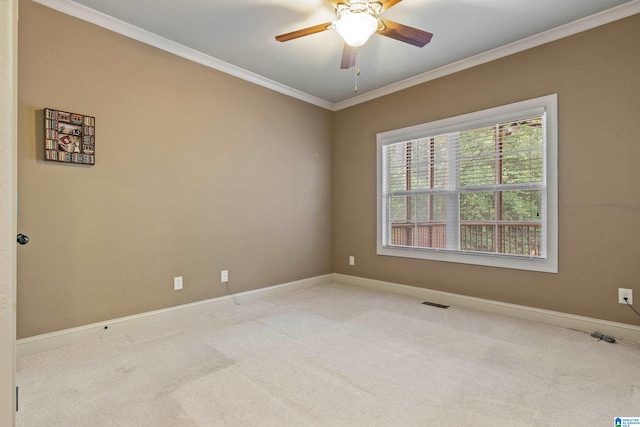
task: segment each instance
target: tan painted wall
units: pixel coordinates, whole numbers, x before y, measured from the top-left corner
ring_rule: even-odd
[[[18,338],[26,337],[227,294],[219,280],[221,268],[230,270],[230,289],[244,291],[332,272],[331,147],[333,113],[185,60],[25,0],[20,0],[19,63],[19,228],[32,239],[18,256]],[[43,161],[42,110],[45,106],[96,116],[96,166],[87,167]],[[173,276],[184,276],[184,290],[173,291]]]
[[[640,325],[640,319],[627,307],[617,303],[617,287],[634,288],[636,303],[640,302],[640,138],[640,14],[629,18],[369,102],[337,112],[334,121],[334,268],[336,272],[610,320]],[[376,134],[382,132],[545,95],[558,92],[559,102],[559,275],[382,256],[376,256]],[[348,266],[348,255],[356,255],[356,266]]]
[[[640,16],[636,16],[335,113],[324,110],[187,61],[27,1],[21,0],[19,118],[19,157],[20,229],[33,239],[18,257],[18,338],[224,295],[218,278],[220,269],[229,268],[232,291],[242,291],[335,271],[343,273],[617,321],[640,324],[629,309],[616,303],[617,287],[630,287],[640,294],[636,279],[640,270],[639,180],[640,88]],[[560,271],[558,275],[375,256],[375,134],[385,131],[552,93],[559,94],[560,128]],[[46,106],[97,116],[97,163],[93,168],[43,162],[41,111]],[[172,277],[184,275],[185,290],[172,291]],[[73,46],[82,55],[71,55],[59,46]],[[347,266],[348,255],[356,255],[356,267]]]
[[[16,165],[17,117],[16,113],[17,97],[17,20],[18,4],[17,0],[0,1],[0,209],[0,426],[11,426],[15,425],[15,370],[16,308],[16,205],[15,201],[16,187]]]

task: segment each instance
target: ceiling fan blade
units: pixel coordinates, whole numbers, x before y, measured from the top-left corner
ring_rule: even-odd
[[[341,63],[340,69],[348,69],[353,67],[356,63],[357,48],[349,45],[345,43],[344,45]]]
[[[399,2],[403,0],[377,0],[383,5],[381,11],[382,12],[383,12],[388,9],[399,3]]]
[[[378,21],[382,23],[382,28],[376,32],[378,34],[411,44],[418,47],[422,47],[431,41],[434,34],[391,21],[385,19],[381,19]]]
[[[276,36],[275,39],[280,42],[284,42],[301,37],[317,33],[322,32],[331,28],[333,24],[330,22],[321,24],[299,30],[284,34]]]

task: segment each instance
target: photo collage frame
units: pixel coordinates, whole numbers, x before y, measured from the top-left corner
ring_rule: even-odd
[[[47,108],[44,109],[45,122],[45,160],[68,163],[91,165],[95,165],[95,117]]]

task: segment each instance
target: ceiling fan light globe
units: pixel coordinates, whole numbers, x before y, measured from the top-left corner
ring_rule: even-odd
[[[365,44],[371,35],[376,32],[378,25],[378,20],[368,13],[362,12],[357,13],[351,13],[343,15],[335,24],[336,30],[348,45],[355,47]]]

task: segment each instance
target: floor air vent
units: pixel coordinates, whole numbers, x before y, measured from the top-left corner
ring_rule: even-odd
[[[431,306],[444,309],[447,309],[451,306],[445,305],[444,305],[436,303],[426,301],[421,304]]]

